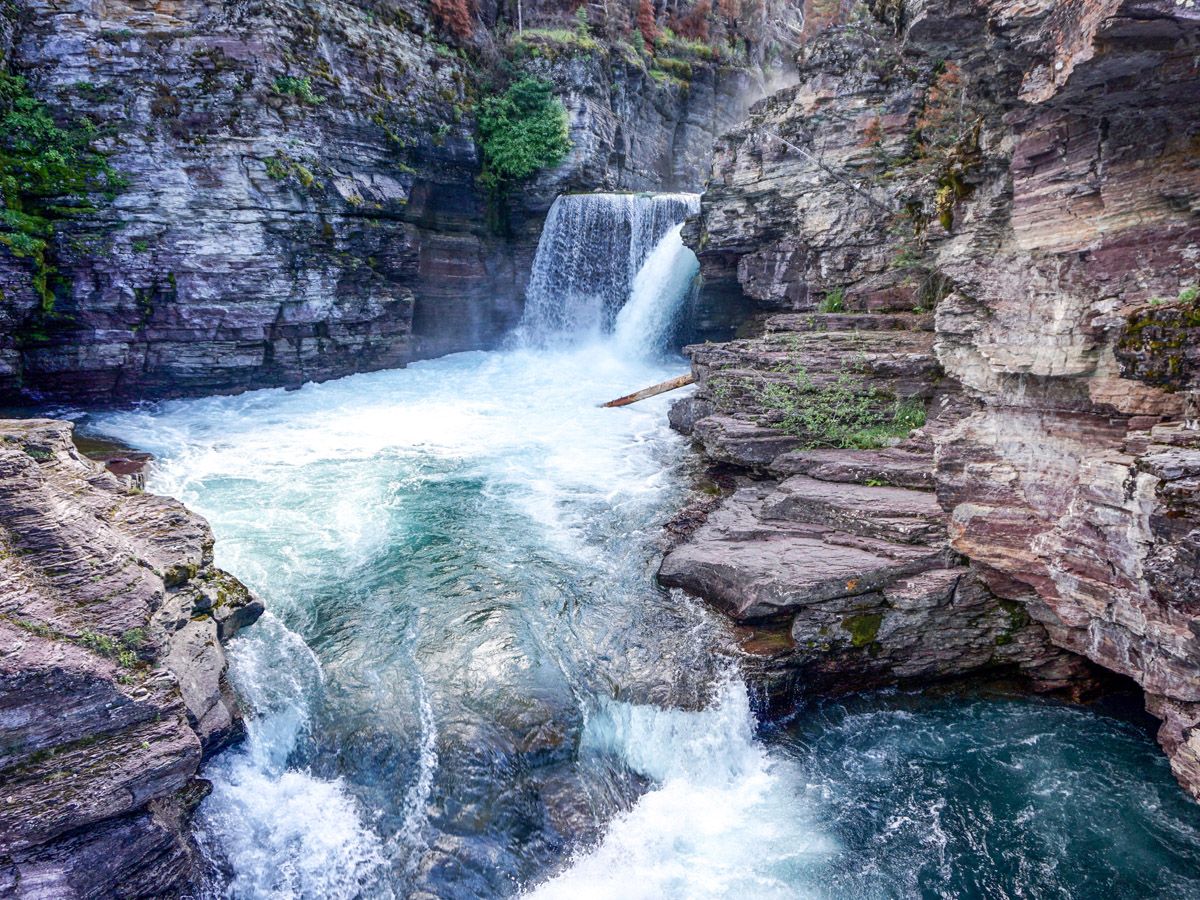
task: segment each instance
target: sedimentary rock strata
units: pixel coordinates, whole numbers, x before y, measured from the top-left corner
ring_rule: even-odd
[[[536,33],[510,46],[496,4],[481,4],[475,36],[463,46],[449,46],[427,3],[410,0],[385,4],[339,0],[237,3],[35,2],[0,6],[0,66],[26,78],[33,93],[64,123],[86,117],[97,127],[97,145],[126,184],[111,197],[96,196],[97,212],[60,221],[48,249],[48,269],[0,244],[0,395],[102,400],[234,391],[400,366],[410,360],[494,345],[520,318],[524,288],[542,220],[556,194],[573,189],[699,189],[714,136],[735,122],[762,89],[761,50],[736,65],[703,58],[686,64],[686,77],[653,77],[644,58],[606,38],[574,40],[570,31]],[[497,90],[498,57],[520,54],[522,71],[553,81],[568,110],[574,150],[562,166],[499,196],[482,185],[473,111],[479,98]],[[556,14],[552,4],[529,3],[527,25]],[[36,286],[39,272],[48,278],[44,297]]]
[[[1037,648],[1006,641],[992,645],[1015,661],[1039,659],[1048,643],[1136,680],[1163,726],[1159,736],[1182,783],[1200,796],[1196,695],[1200,687],[1200,649],[1196,607],[1195,435],[1176,424],[1196,383],[1192,343],[1200,262],[1196,144],[1200,129],[1200,10],[1176,2],[967,3],[931,1],[871,7],[876,14],[832,28],[800,53],[800,84],[764,102],[717,146],[712,187],[690,232],[708,280],[700,308],[771,315],[760,337],[693,349],[698,392],[673,414],[718,460],[740,463],[774,480],[758,490],[756,511],[790,509],[838,528],[867,529],[856,487],[840,502],[807,482],[795,503],[786,497],[784,476],[937,489],[950,550],[969,559],[971,593],[1029,623]],[[810,436],[782,433],[756,391],[721,390],[721,369],[753,385],[759,358],[830,377],[839,348],[864,329],[873,335],[858,369],[866,391],[925,400],[929,420],[914,445],[880,451],[785,450],[811,443]],[[843,597],[837,616],[864,616],[855,628],[793,626],[816,644],[793,662],[801,671],[858,672],[864,663],[846,655],[855,633],[885,642],[889,619],[964,638],[963,625],[931,565],[914,604],[911,585],[879,590],[881,600],[854,612]],[[712,541],[758,542],[759,568],[776,535],[728,525],[715,513],[694,535],[688,566],[704,572],[727,551]],[[762,610],[760,582],[734,583],[726,571],[722,583],[692,578],[690,587],[736,610]],[[888,520],[922,523],[881,496],[870,506],[872,540]],[[778,348],[779,331],[800,331],[806,317],[837,334]],[[898,318],[933,312],[936,330],[927,344],[908,335],[924,327]],[[896,679],[924,652],[912,644],[890,662]],[[774,571],[792,573],[800,547],[788,545]],[[841,576],[840,553],[829,555],[829,574]],[[931,452],[934,465],[917,464],[913,453]],[[671,580],[684,556],[663,566]],[[965,625],[986,632],[986,615]],[[756,555],[742,546],[731,559]]]
[[[242,724],[237,702],[225,678],[223,643],[260,616],[263,607],[237,580],[211,565],[213,539],[206,523],[175,501],[145,493],[81,456],[72,443],[70,423],[38,419],[0,422],[0,747],[0,885],[7,896],[174,896],[196,875],[197,855],[188,826],[191,812],[208,791],[198,772],[202,760],[239,737]]]

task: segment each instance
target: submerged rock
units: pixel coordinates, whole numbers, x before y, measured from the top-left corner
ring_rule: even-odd
[[[206,522],[173,500],[145,493],[82,456],[72,442],[70,423],[38,419],[0,422],[0,758],[0,885],[21,897],[174,896],[186,890],[200,862],[189,828],[190,815],[208,789],[197,773],[203,759],[240,737],[242,726],[237,701],[225,679],[223,643],[257,619],[264,607],[236,580],[212,565],[213,538]]]

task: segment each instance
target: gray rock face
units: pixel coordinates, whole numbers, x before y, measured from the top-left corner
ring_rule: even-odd
[[[407,0],[382,5],[343,0],[225,3],[196,0],[162,6],[128,1],[33,2],[0,10],[5,65],[26,75],[35,93],[65,118],[86,115],[102,125],[100,144],[129,185],[96,214],[62,223],[52,246],[54,304],[48,311],[32,287],[33,264],[0,248],[0,397],[25,394],[93,401],[226,391],[325,379],[353,372],[401,366],[412,359],[493,346],[521,315],[524,286],[543,217],[555,195],[567,190],[699,188],[714,136],[737,120],[758,90],[749,68],[697,60],[687,82],[657,79],[619,47],[544,45],[525,69],[553,80],[570,113],[574,150],[564,164],[497,201],[476,183],[480,168],[472,118],[475,102],[493,88],[485,68],[441,43],[425,3]],[[289,87],[285,79],[308,79],[309,95]],[[481,11],[493,23],[497,10],[487,3]]]
[[[0,748],[0,886],[19,897],[174,896],[193,876],[197,859],[188,824],[191,812],[208,790],[197,774],[202,760],[239,737],[242,723],[236,699],[226,681],[222,643],[259,617],[263,607],[237,580],[212,566],[212,536],[205,522],[173,500],[146,494],[80,456],[71,441],[71,424],[48,419],[0,422]]]

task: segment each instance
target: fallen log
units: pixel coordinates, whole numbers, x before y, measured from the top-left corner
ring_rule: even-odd
[[[660,383],[602,404],[602,408],[611,408],[625,406],[659,394],[674,390],[694,383],[695,375],[690,373]]]

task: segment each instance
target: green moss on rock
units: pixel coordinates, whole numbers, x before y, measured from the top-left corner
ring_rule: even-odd
[[[1193,287],[1182,290],[1175,300],[1154,298],[1128,316],[1115,350],[1124,376],[1158,386],[1170,392],[1188,388],[1193,380],[1197,363],[1196,348],[1200,334],[1200,289]]]
[[[882,623],[883,615],[879,613],[873,613],[847,617],[841,620],[841,627],[850,633],[852,645],[857,648],[867,647],[875,641]]]

